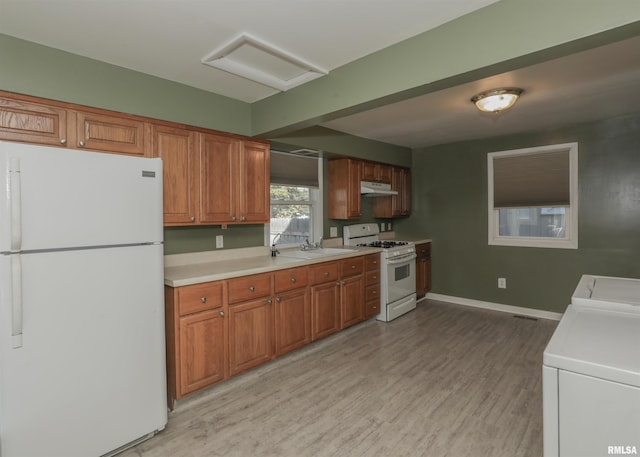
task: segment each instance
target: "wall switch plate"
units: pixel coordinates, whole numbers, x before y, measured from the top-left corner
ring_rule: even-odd
[[[338,236],[337,227],[330,227],[330,237],[333,238],[337,237]]]
[[[498,278],[498,288],[502,289],[506,289],[506,278]]]
[[[385,223],[381,223],[380,226],[380,231],[383,232],[385,231]]]
[[[216,238],[216,249],[222,248],[224,247],[223,236],[224,235],[217,235]]]
[[[392,230],[392,226],[390,222],[388,223],[387,224],[387,231],[391,231]]]

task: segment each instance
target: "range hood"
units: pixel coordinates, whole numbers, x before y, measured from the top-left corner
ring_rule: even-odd
[[[371,182],[361,181],[361,195],[365,197],[374,197],[389,196],[398,195],[398,191],[391,190],[391,185],[386,183]]]

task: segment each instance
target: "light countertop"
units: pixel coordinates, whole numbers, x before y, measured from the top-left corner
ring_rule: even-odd
[[[249,275],[308,265],[380,252],[380,248],[350,247],[346,252],[323,256],[312,259],[306,259],[287,257],[287,250],[281,250],[282,254],[271,258],[269,247],[256,247],[169,255],[165,256],[165,285],[176,287]]]

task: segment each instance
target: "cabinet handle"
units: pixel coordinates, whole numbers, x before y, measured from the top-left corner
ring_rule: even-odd
[[[293,277],[290,279],[291,283],[296,283],[296,281],[297,281],[295,277]]]
[[[281,302],[281,297],[276,297],[276,301],[279,302]]]
[[[195,220],[195,216],[191,216],[191,222],[194,222]]]
[[[251,286],[248,288],[250,292],[254,292],[255,291],[255,287],[253,286]]]
[[[324,276],[326,277],[329,276],[329,272],[324,272]]]
[[[232,221],[236,221],[236,216],[232,216],[231,219]]]
[[[224,311],[220,311],[219,314],[221,317],[224,317],[225,315]]]
[[[377,295],[377,291],[372,291],[373,296],[374,295]]]
[[[354,269],[356,268],[356,265],[352,265],[351,268]]]
[[[241,221],[246,221],[246,216],[243,215],[241,218]]]
[[[84,147],[85,145],[85,143],[82,139],[79,143],[80,148],[81,147]]]
[[[60,144],[64,144],[63,145],[67,143],[67,139],[66,138],[62,138],[61,140],[60,138]]]
[[[202,296],[201,298],[201,302],[204,303],[208,302],[207,301],[207,300],[206,296]]]
[[[272,299],[268,299],[265,301],[269,304],[272,304],[273,303]]]
[[[372,306],[373,309],[377,309],[377,306],[373,305],[375,306]]]

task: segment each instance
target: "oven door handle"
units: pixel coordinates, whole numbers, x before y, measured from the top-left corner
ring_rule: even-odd
[[[408,254],[390,259],[387,260],[387,264],[392,265],[403,263],[413,260],[417,258],[417,255],[414,253],[410,253],[412,254]]]

